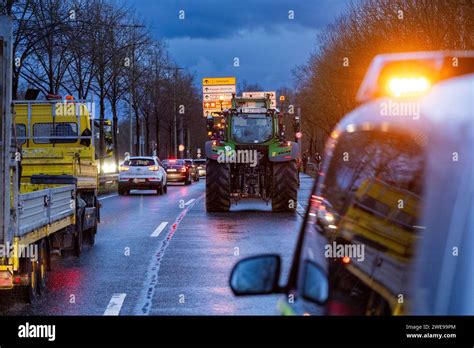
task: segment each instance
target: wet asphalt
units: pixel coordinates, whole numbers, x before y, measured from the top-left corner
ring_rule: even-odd
[[[0,293],[0,315],[247,315],[276,315],[278,296],[235,297],[228,286],[231,269],[239,259],[261,253],[276,253],[281,255],[283,260],[283,278],[280,283],[285,282],[291,262],[304,211],[308,201],[313,181],[309,176],[302,175],[298,199],[301,206],[298,213],[271,213],[271,206],[257,200],[242,200],[227,213],[205,213],[205,177],[190,186],[174,184],[168,188],[168,195],[158,196],[149,191],[136,191],[129,196],[108,195],[101,198],[102,207],[99,229],[94,247],[85,246],[81,257],[53,255],[52,271],[48,273],[47,291],[32,304],[25,304],[11,296]]]

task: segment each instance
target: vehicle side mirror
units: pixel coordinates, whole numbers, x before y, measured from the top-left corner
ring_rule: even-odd
[[[233,268],[230,279],[230,287],[235,295],[252,295],[277,293],[282,292],[279,283],[281,264],[281,260],[279,255],[270,254],[268,255],[261,255],[240,260]]]
[[[327,301],[329,293],[329,289],[328,278],[323,268],[314,262],[306,259],[304,266],[304,278],[302,296],[309,301],[321,305]]]

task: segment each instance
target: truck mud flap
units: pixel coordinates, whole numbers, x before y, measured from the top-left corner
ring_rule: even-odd
[[[96,208],[94,207],[86,207],[84,210],[83,226],[82,229],[84,231],[94,227],[96,223],[96,217],[97,219],[96,212]]]

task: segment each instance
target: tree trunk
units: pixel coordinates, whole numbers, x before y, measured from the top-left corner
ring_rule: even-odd
[[[99,96],[100,98],[99,103],[100,107],[99,130],[99,149],[100,169],[100,173],[103,174],[104,162],[104,158],[105,140],[104,131],[105,109],[105,94],[104,89],[105,88],[101,87]]]
[[[119,162],[119,153],[118,130],[118,123],[117,106],[117,102],[118,101],[114,100],[110,103],[111,105],[111,109],[113,120],[113,145],[114,161],[116,165],[117,169],[118,168]]]

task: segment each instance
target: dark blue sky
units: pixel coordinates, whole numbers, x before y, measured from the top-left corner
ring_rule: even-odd
[[[298,65],[306,62],[310,55],[316,48],[316,35],[337,17],[346,8],[346,1],[341,0],[167,0],[125,0],[136,9],[137,15],[150,25],[154,38],[165,38],[170,52],[179,65],[188,69],[199,79],[205,76],[236,76],[238,82],[244,79],[251,83],[258,83],[268,90],[293,84],[292,70]],[[240,59],[240,67],[233,66],[235,56]],[[294,11],[294,19],[290,20],[288,16],[290,10]],[[184,11],[185,19],[179,19],[180,10]]]

